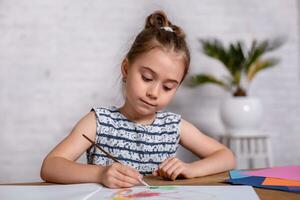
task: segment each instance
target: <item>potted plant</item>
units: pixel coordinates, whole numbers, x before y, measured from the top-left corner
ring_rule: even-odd
[[[230,43],[228,47],[225,47],[221,41],[217,39],[200,40],[204,54],[221,62],[228,72],[228,75],[223,78],[218,78],[213,75],[204,73],[193,75],[190,80],[193,87],[209,83],[218,85],[231,93],[231,97],[224,100],[221,105],[220,110],[221,118],[228,134],[238,135],[243,134],[256,134],[258,126],[262,116],[262,106],[260,100],[257,98],[248,96],[248,91],[249,85],[257,73],[274,66],[279,62],[279,58],[263,58],[263,55],[278,48],[283,44],[283,40],[278,38],[273,40],[265,40],[261,41],[253,40],[250,48],[247,48],[244,42],[240,41]]]

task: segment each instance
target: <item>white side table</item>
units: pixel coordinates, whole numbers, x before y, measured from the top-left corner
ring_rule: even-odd
[[[235,153],[237,160],[237,168],[239,169],[246,168],[269,167],[273,166],[272,153],[271,144],[269,136],[265,134],[258,134],[256,135],[247,135],[243,136],[229,135],[225,135],[221,136],[221,142],[229,148]],[[261,161],[258,166],[259,161]]]

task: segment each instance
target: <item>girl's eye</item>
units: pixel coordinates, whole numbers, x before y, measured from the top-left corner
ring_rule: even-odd
[[[165,86],[163,86],[163,88],[165,91],[169,91],[173,89]]]
[[[142,79],[147,82],[151,81],[152,79],[147,77],[143,75],[142,74]]]

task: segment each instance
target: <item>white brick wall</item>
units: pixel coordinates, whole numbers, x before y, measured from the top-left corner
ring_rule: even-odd
[[[226,41],[241,39],[249,41],[253,38],[265,38],[283,35],[289,39],[284,47],[272,55],[281,56],[282,62],[277,67],[258,75],[252,84],[250,93],[261,98],[265,107],[265,118],[263,129],[272,134],[272,139],[276,165],[300,164],[300,148],[298,144],[300,140],[299,61],[299,21],[296,0],[255,0],[249,1],[233,0],[219,1],[215,0],[171,1],[102,1],[90,0],[86,1],[50,0],[45,1],[31,0],[24,1],[2,0],[0,4],[0,165],[0,183],[23,181],[39,181],[39,170],[43,158],[58,142],[66,136],[75,124],[92,106],[101,105],[120,104],[121,96],[119,92],[119,65],[134,37],[142,27],[146,16],[155,9],[163,9],[168,13],[171,20],[183,27],[187,34],[192,54],[191,73],[210,71],[223,74],[224,70],[219,67],[210,67],[218,64],[201,54],[198,38],[217,37]],[[218,104],[228,94],[214,86],[206,86],[198,89],[181,88],[169,108],[175,112],[181,113],[184,118],[192,122],[205,132],[211,134],[220,133],[223,129],[218,116]]]

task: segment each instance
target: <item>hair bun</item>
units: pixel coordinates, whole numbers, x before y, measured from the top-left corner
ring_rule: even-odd
[[[185,34],[180,27],[177,26],[172,24],[168,19],[166,15],[163,11],[162,11],[159,10],[154,12],[146,18],[146,20],[145,29],[152,28],[160,29],[163,27],[168,27],[172,28],[173,32],[179,37],[184,38],[185,36]]]
[[[170,25],[170,26],[173,30],[177,36],[178,37],[185,38],[185,34],[183,30],[179,27],[175,25]]]
[[[155,11],[155,12],[148,16],[146,20],[145,29],[149,28],[153,28],[154,27],[158,29],[165,26],[169,26],[169,20],[168,22],[167,17],[163,11]]]

